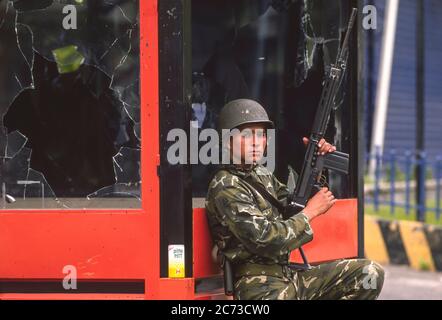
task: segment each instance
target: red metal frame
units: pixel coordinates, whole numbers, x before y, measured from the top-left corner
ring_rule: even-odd
[[[140,21],[141,133],[141,144],[142,208],[138,210],[26,210],[0,211],[0,280],[23,280],[50,279],[62,282],[65,275],[62,272],[64,265],[76,265],[79,279],[93,281],[104,279],[145,280],[145,294],[38,294],[0,293],[0,299],[194,299],[209,298],[210,294],[194,295],[195,278],[203,278],[219,274],[219,269],[211,259],[211,241],[204,209],[195,209],[193,230],[194,278],[176,279],[160,278],[160,192],[157,168],[160,162],[159,147],[159,118],[158,19],[157,0],[140,1]],[[357,256],[357,199],[339,201],[333,212],[314,222],[313,227],[316,233],[316,239],[310,244],[305,246],[306,252],[313,261],[329,260],[337,256]],[[341,243],[342,247],[337,247],[335,243]]]
[[[157,166],[159,162],[158,37],[158,23],[157,0],[140,1],[141,116],[142,146],[141,158],[142,192],[142,209],[136,210],[8,210],[0,211],[0,280],[24,280],[49,279],[62,281],[65,275],[62,271],[65,265],[76,265],[78,280],[144,279],[145,283],[145,294],[18,294],[12,293],[0,294],[0,299],[19,299],[23,298],[40,299],[97,299],[108,298],[112,299],[143,298],[151,299],[172,298],[192,298],[193,286],[193,279],[174,280],[170,279],[160,279],[159,242],[160,215],[159,194],[159,179],[157,175]]]

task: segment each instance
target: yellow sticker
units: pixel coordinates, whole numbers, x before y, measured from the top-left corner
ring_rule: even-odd
[[[169,259],[168,266],[168,274],[169,278],[184,278],[185,276],[185,250],[184,245],[169,245],[168,248],[168,261]]]

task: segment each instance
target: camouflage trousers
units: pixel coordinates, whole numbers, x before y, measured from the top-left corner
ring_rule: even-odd
[[[380,265],[372,261],[364,259],[353,259],[351,260],[341,260],[318,265],[309,270],[303,271],[294,271],[289,275],[283,277],[263,276],[245,276],[236,281],[234,298],[240,300],[310,300],[314,299],[335,300],[346,299],[373,300],[378,297],[382,288],[384,279],[384,270]]]

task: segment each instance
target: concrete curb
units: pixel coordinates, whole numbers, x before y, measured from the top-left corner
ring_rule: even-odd
[[[365,236],[365,251],[366,257],[382,264],[389,264],[408,265],[414,269],[421,270],[442,271],[442,227],[438,227],[418,222],[407,221],[385,220],[366,215],[364,221],[365,228],[364,232]]]

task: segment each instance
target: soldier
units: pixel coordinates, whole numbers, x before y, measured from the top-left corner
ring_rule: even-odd
[[[302,212],[286,220],[279,213],[260,193],[246,181],[250,179],[263,185],[275,197],[283,203],[289,193],[287,187],[278,181],[275,176],[262,165],[257,164],[264,154],[267,143],[266,135],[258,133],[274,127],[264,108],[257,102],[245,98],[229,102],[221,111],[219,121],[219,129],[239,129],[242,133],[246,128],[254,134],[233,134],[225,147],[229,149],[231,160],[240,160],[234,164],[226,165],[216,172],[209,186],[206,201],[206,210],[213,239],[222,254],[232,264],[234,279],[234,298],[250,300],[277,299],[376,299],[382,288],[384,277],[384,272],[381,266],[375,262],[364,259],[343,260],[317,265],[308,270],[296,270],[288,266],[290,252],[313,240],[313,231],[310,224],[312,220],[328,211],[336,201],[332,193],[325,187],[312,197]],[[324,154],[337,150],[323,139],[319,144],[320,152]],[[242,148],[231,148],[236,143]],[[247,145],[251,151],[245,152]]]

